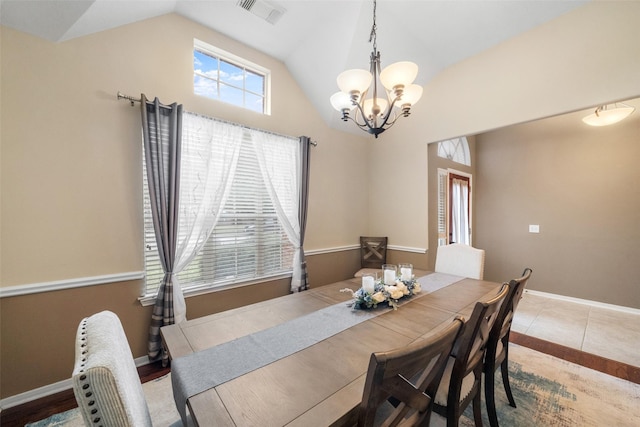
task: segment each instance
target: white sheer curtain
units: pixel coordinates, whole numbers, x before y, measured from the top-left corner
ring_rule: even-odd
[[[294,248],[293,271],[291,289],[300,289],[303,274],[301,266],[300,243],[299,202],[301,181],[299,140],[254,130],[250,130],[251,137],[267,190],[276,210],[277,216]],[[290,165],[297,165],[293,169]]]
[[[452,222],[451,226],[452,230],[452,242],[470,245],[469,226],[469,208],[468,204],[469,196],[469,192],[468,181],[454,178],[452,180],[452,205]]]
[[[174,271],[174,286],[179,288],[178,275],[193,259],[205,244],[218,220],[230,190],[236,170],[243,132],[241,127],[186,112],[183,115],[182,152],[181,163],[178,238]],[[186,319],[186,306],[180,290],[181,301],[178,300],[174,289],[174,308],[176,324]]]

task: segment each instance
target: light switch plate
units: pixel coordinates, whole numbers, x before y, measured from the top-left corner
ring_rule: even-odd
[[[532,233],[539,233],[540,231],[540,226],[538,225],[529,225],[529,232]]]

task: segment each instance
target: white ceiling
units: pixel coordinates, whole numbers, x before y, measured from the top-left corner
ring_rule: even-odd
[[[0,24],[57,42],[63,41],[168,13],[174,12],[281,60],[326,122],[340,129],[339,114],[331,108],[328,99],[337,89],[335,77],[347,68],[368,68],[371,46],[368,40],[372,24],[373,0],[258,0],[282,7],[287,11],[274,26],[238,6],[234,0],[0,0]],[[420,71],[416,83],[423,85],[447,67],[585,4],[589,0],[377,0],[377,45],[381,54],[382,66],[401,60],[417,62]]]

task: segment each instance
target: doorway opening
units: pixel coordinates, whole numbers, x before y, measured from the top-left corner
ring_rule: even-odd
[[[471,221],[472,205],[471,201],[472,181],[472,175],[451,169],[438,169],[438,246],[454,243],[459,243],[472,245],[472,232]]]

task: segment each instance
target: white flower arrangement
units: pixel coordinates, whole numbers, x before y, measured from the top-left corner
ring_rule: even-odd
[[[354,309],[368,309],[377,307],[377,305],[385,302],[396,311],[399,300],[403,298],[408,298],[421,291],[421,285],[413,277],[409,280],[403,280],[397,278],[394,285],[385,285],[382,280],[378,280],[374,286],[373,292],[369,292],[362,287],[356,291],[349,288],[340,289],[340,292],[350,292],[352,296],[353,300],[349,305]]]

